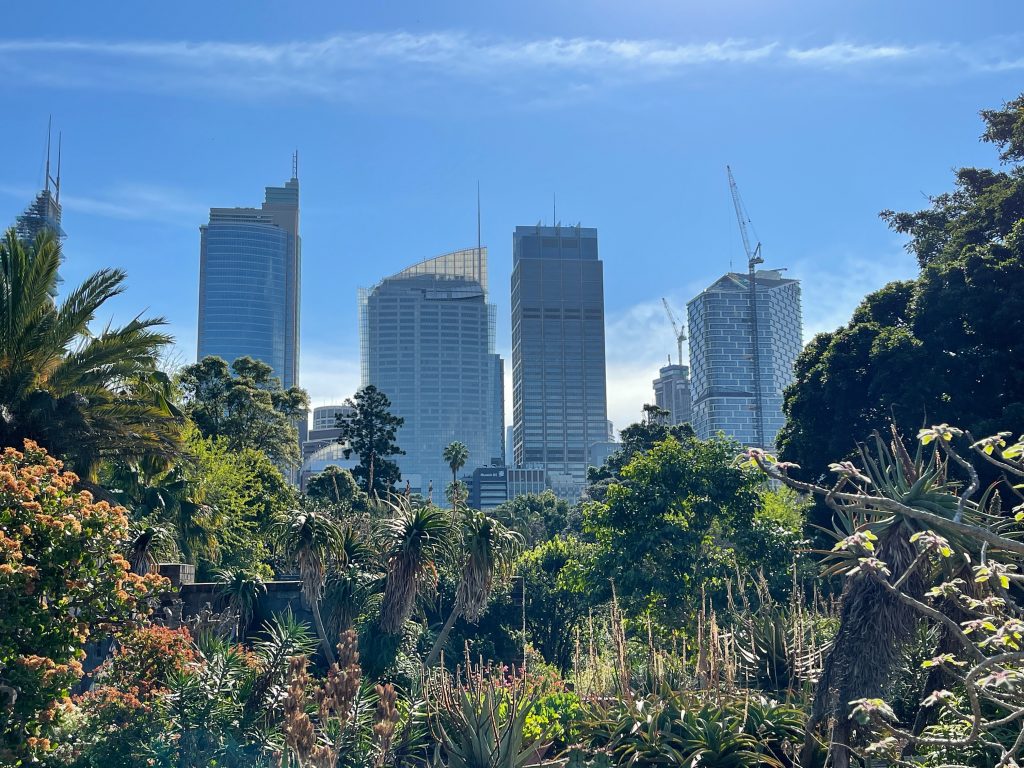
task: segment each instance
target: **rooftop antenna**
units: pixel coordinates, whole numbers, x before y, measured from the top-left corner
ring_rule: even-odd
[[[553,213],[552,226],[557,226],[557,204],[556,193],[553,192]]]
[[[49,191],[50,175],[50,164],[51,142],[52,115],[48,117],[47,141],[46,160],[44,182],[45,190]]]
[[[298,151],[297,149],[293,152],[292,165],[292,179],[297,180],[298,176]]]
[[[55,199],[55,203],[59,204],[61,173],[62,139],[62,132],[59,132],[58,137],[58,151],[57,174],[55,181],[55,190],[56,194]]]

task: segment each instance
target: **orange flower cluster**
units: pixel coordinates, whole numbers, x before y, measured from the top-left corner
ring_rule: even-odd
[[[149,613],[157,595],[168,583],[157,575],[140,576],[133,573],[122,551],[130,541],[129,519],[125,508],[95,501],[90,493],[74,490],[79,478],[29,440],[21,451],[6,447],[0,456],[0,666],[20,691],[14,709],[0,726],[0,744],[15,733],[38,733],[54,703],[66,699],[70,688],[82,675],[85,642],[140,624]]]

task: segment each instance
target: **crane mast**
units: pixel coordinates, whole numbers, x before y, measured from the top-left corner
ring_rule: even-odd
[[[761,244],[758,240],[752,248],[748,230],[750,219],[742,202],[736,182],[730,167],[727,164],[727,174],[733,203],[745,252],[748,262],[748,281],[750,316],[753,372],[754,404],[754,422],[757,447],[766,448],[765,439],[762,376],[760,356],[760,345],[757,300],[756,266],[764,262],[761,256]]]
[[[667,300],[663,297],[662,301],[667,314],[673,329],[677,344],[677,364],[683,365],[683,343],[687,339],[685,329],[681,328],[679,323]]]

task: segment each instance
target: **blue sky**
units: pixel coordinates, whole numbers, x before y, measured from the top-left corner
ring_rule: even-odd
[[[263,186],[287,179],[292,149],[300,150],[304,251],[301,379],[317,404],[351,395],[358,382],[356,290],[423,258],[475,243],[475,189],[482,185],[484,244],[490,248],[492,298],[499,306],[499,352],[509,355],[508,290],[513,226],[551,220],[554,192],[560,221],[598,227],[606,282],[610,416],[620,428],[636,418],[658,367],[675,345],[659,300],[664,295],[678,307],[742,257],[724,169],[731,163],[770,266],[803,280],[806,337],[844,322],[863,294],[915,271],[898,238],[876,216],[881,209],[917,209],[949,186],[953,166],[996,162],[992,149],[979,143],[978,111],[1016,97],[1024,84],[1024,5],[1018,2],[755,0],[633,0],[389,3],[275,2],[80,3],[51,0],[44,15],[29,3],[5,3],[0,30],[0,87],[7,113],[0,125],[5,160],[0,182],[0,223],[13,221],[42,182],[47,115],[64,134],[65,279],[69,284],[106,265],[126,267],[130,289],[112,308],[117,322],[143,311],[168,317],[185,362],[195,355],[199,228],[209,207],[259,204]]]

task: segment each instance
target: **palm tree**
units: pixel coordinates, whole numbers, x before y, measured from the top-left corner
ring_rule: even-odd
[[[464,565],[453,608],[437,638],[426,662],[428,669],[436,662],[451,630],[457,618],[461,615],[474,624],[484,612],[492,589],[494,576],[498,569],[509,564],[517,557],[523,546],[523,538],[520,534],[505,527],[494,518],[481,511],[467,509],[463,524]]]
[[[319,607],[327,569],[327,562],[333,552],[337,550],[344,534],[339,523],[324,510],[308,503],[302,507],[288,510],[278,515],[274,525],[277,542],[286,557],[294,559],[299,569],[304,601],[309,606],[325,657],[331,665],[335,660],[333,645],[327,638]]]
[[[171,402],[171,380],[158,369],[160,354],[174,339],[157,329],[165,320],[136,318],[120,328],[108,326],[97,334],[88,327],[105,302],[124,291],[125,272],[113,269],[99,270],[56,302],[61,256],[60,242],[51,232],[43,232],[31,243],[22,242],[10,228],[0,241],[0,445],[19,446],[28,438],[65,459],[81,477],[92,482],[101,460],[110,458],[134,461],[151,455],[170,460],[179,452],[181,415]]]
[[[452,482],[457,483],[457,473],[466,463],[469,457],[469,451],[467,446],[463,443],[459,441],[453,441],[443,450],[443,458],[448,464],[452,472]]]
[[[385,588],[381,605],[380,626],[385,633],[394,634],[399,632],[412,613],[417,594],[425,582],[435,583],[437,575],[436,562],[451,556],[453,551],[454,531],[449,513],[432,505],[415,505],[404,495],[383,503],[391,508],[392,516],[382,522],[377,532],[380,547],[386,566]]]

